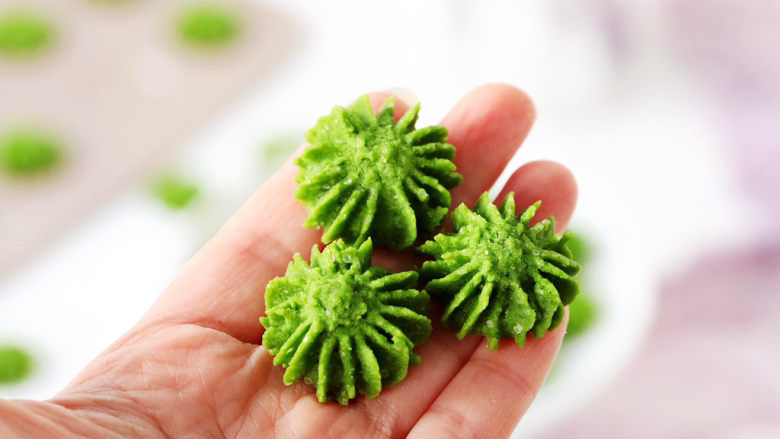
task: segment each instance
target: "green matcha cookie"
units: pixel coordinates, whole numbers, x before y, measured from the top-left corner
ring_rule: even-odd
[[[24,380],[30,373],[32,369],[33,363],[32,359],[29,354],[22,349],[14,346],[2,346],[0,349],[0,384],[12,384]]]
[[[19,178],[26,178],[35,177],[51,171],[59,165],[63,156],[63,149],[57,140],[41,132],[30,130],[14,130],[0,137],[0,169],[9,175]]]
[[[320,253],[316,246],[312,249],[311,264],[307,264],[298,253],[294,256],[284,277],[274,279],[267,286],[265,296],[267,317],[259,319],[266,329],[262,343],[274,357],[274,364],[286,367],[283,382],[288,385],[300,379],[316,387],[316,394],[320,403],[332,398],[345,406],[358,392],[369,398],[377,397],[383,386],[393,386],[405,378],[409,364],[417,365],[421,359],[411,349],[426,341],[432,330],[427,314],[429,298],[425,292],[416,290],[417,272],[405,272],[393,274],[383,268],[371,266],[372,244],[370,238],[358,247],[347,246],[340,240],[333,242]]]
[[[171,174],[168,174],[158,177],[154,184],[153,190],[156,197],[171,209],[176,210],[186,207],[192,203],[198,195],[199,191],[198,187],[193,183],[181,177]]]
[[[48,47],[54,37],[53,25],[46,19],[36,14],[28,12],[16,11],[0,15],[0,55],[14,56],[15,57],[29,55],[37,53]]]
[[[230,10],[217,5],[205,4],[191,6],[184,10],[179,18],[178,25],[179,34],[182,41],[192,46],[204,48],[215,48],[224,46],[235,40],[240,30],[240,24],[236,15]]]
[[[569,305],[569,318],[565,340],[569,340],[575,338],[591,329],[595,324],[598,319],[599,310],[598,304],[590,293],[586,294],[589,288],[583,288],[575,301]],[[572,252],[572,257],[581,267],[585,267],[593,252],[593,246],[590,240],[586,239],[584,234],[582,232],[574,234],[567,242],[566,246]],[[588,284],[588,279],[586,275],[585,282],[579,281],[583,285]],[[584,272],[579,272],[578,276],[581,280]]]
[[[488,193],[483,193],[472,212],[462,203],[452,214],[454,233],[439,234],[420,247],[420,251],[436,259],[423,264],[420,279],[427,283],[426,290],[445,307],[441,321],[445,327],[458,328],[457,338],[463,338],[471,334],[483,334],[488,338],[490,350],[498,350],[500,338],[513,338],[519,346],[523,346],[528,332],[539,338],[559,324],[564,316],[564,306],[570,303],[578,293],[578,285],[573,277],[580,269],[565,244],[571,235],[555,233],[554,218],[548,218],[531,227],[529,224],[540,204],[536,203],[524,211],[519,218],[515,216],[514,194],[509,194],[499,209],[489,201]]]
[[[271,168],[275,170],[279,168],[295,151],[302,142],[303,138],[300,134],[288,133],[283,133],[275,136],[264,142],[261,146],[261,156],[265,168]]]
[[[441,224],[449,209],[451,201],[449,190],[461,182],[462,176],[455,172],[456,167],[452,161],[456,149],[447,142],[448,130],[440,126],[432,126],[416,130],[415,126],[420,106],[416,105],[397,122],[393,119],[394,101],[388,98],[377,117],[372,109],[369,97],[364,95],[348,108],[336,106],[330,114],[319,119],[318,123],[305,134],[310,145],[295,162],[301,169],[295,180],[300,185],[294,196],[308,208],[310,215],[303,226],[310,227],[323,226],[323,243],[342,237],[347,243],[358,243],[370,236],[376,245],[387,245],[396,250],[411,246],[419,234],[429,235]]]
[[[566,339],[572,339],[586,332],[593,327],[597,320],[598,316],[598,308],[596,302],[591,298],[590,294],[583,294],[582,292],[576,297],[578,298],[569,305],[569,319],[567,328]]]

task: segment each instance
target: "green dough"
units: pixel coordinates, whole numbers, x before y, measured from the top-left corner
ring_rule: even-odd
[[[155,183],[154,188],[155,195],[168,207],[175,210],[183,208],[191,204],[197,196],[199,192],[198,187],[185,179],[175,175],[170,174],[159,177]]]
[[[215,5],[202,4],[190,7],[183,12],[179,19],[178,30],[183,41],[191,45],[206,48],[221,47],[233,41],[240,31],[240,25],[235,14],[231,11]]]
[[[323,243],[342,237],[347,243],[358,243],[370,236],[376,245],[386,245],[397,251],[411,246],[419,234],[430,235],[442,222],[449,210],[451,199],[449,190],[461,182],[462,176],[455,172],[456,167],[452,161],[456,150],[447,142],[448,130],[438,125],[415,130],[420,104],[413,107],[396,123],[393,118],[394,101],[388,98],[377,116],[372,109],[369,97],[364,95],[348,108],[336,106],[330,114],[319,119],[318,123],[305,134],[310,145],[295,162],[300,168],[296,181],[300,185],[294,196],[308,208],[310,215],[303,225],[307,227],[323,226]]]
[[[420,251],[436,259],[424,263],[421,270],[421,280],[427,283],[426,290],[445,307],[441,320],[445,327],[459,328],[457,336],[463,338],[471,334],[483,334],[488,338],[491,351],[498,349],[501,338],[513,338],[519,346],[523,346],[528,332],[539,338],[559,324],[564,316],[564,306],[570,303],[579,292],[574,276],[580,269],[565,245],[571,234],[556,234],[554,219],[548,218],[531,227],[529,224],[541,202],[535,203],[516,218],[513,194],[509,194],[499,209],[489,201],[488,193],[483,193],[472,212],[462,203],[452,214],[454,233],[439,234],[421,246]]]
[[[0,16],[0,53],[9,56],[19,56],[33,54],[39,52],[50,44],[54,36],[53,26],[44,18],[32,13],[17,11],[19,12],[11,12]]]
[[[9,175],[20,178],[26,178],[38,176],[54,169],[62,160],[62,148],[56,140],[44,134],[38,132],[25,130],[16,130],[8,133],[0,139],[0,167]]]
[[[575,338],[588,330],[593,326],[597,319],[598,315],[598,311],[597,306],[589,294],[580,293],[575,301],[569,305],[569,320],[567,328],[566,339]]]
[[[0,384],[9,384],[18,382],[23,380],[31,373],[33,363],[32,358],[23,350],[17,347],[11,346],[2,346],[0,349]]]
[[[265,328],[263,344],[274,357],[274,364],[286,367],[283,382],[288,385],[301,379],[315,387],[320,403],[332,398],[345,406],[358,392],[369,398],[377,397],[383,386],[393,386],[405,378],[409,364],[417,365],[421,359],[411,349],[426,341],[432,329],[428,314],[429,298],[426,292],[415,289],[418,275],[412,271],[393,274],[383,268],[371,266],[372,244],[370,238],[358,247],[349,246],[338,240],[330,244],[320,253],[315,245],[312,250],[310,266],[296,253],[284,277],[273,279],[267,286],[265,294],[266,315],[259,320]]]

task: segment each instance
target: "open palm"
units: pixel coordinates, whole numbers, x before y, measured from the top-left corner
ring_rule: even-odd
[[[257,318],[264,314],[263,294],[268,281],[282,274],[296,251],[307,258],[312,245],[320,241],[320,231],[300,227],[308,213],[294,198],[296,168],[289,162],[244,205],[194,258],[139,323],[95,360],[54,399],[44,402],[0,400],[0,437],[62,438],[66,437],[223,438],[290,437],[507,437],[536,395],[559,349],[565,325],[520,349],[510,339],[496,352],[489,352],[483,337],[472,336],[458,342],[453,333],[441,329],[434,315],[434,331],[429,341],[415,351],[422,356],[422,365],[410,368],[406,381],[385,390],[375,399],[359,398],[346,408],[334,403],[318,404],[311,388],[300,382],[288,387],[282,384],[283,369],[272,366],[272,358],[260,342],[263,330]],[[453,190],[453,206],[465,201],[471,207],[481,193],[491,187],[527,134],[535,117],[532,104],[522,92],[506,85],[484,85],[465,96],[441,123],[450,130],[450,142],[457,147],[455,162],[465,181]],[[553,162],[532,162],[514,172],[499,198],[514,190],[519,208],[543,200],[537,219],[554,215],[560,229],[565,226],[574,208],[577,188],[569,171]],[[394,270],[409,268],[420,261],[412,253],[396,254],[375,252],[374,264]],[[371,96],[375,110],[388,95],[377,93]],[[403,102],[396,102],[396,118],[408,108]]]

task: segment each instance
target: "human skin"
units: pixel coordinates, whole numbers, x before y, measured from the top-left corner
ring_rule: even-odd
[[[522,350],[511,340],[504,340],[497,352],[489,351],[484,337],[472,336],[460,341],[438,325],[438,311],[434,309],[434,330],[428,342],[415,351],[422,357],[422,365],[410,368],[407,379],[371,400],[360,398],[348,406],[318,403],[311,387],[299,382],[287,387],[282,382],[283,369],[272,365],[272,357],[260,343],[263,329],[257,318],[264,314],[263,290],[270,279],[282,275],[294,252],[305,254],[320,240],[320,231],[300,227],[308,213],[294,198],[296,167],[290,161],[252,196],[188,264],[142,319],[104,352],[61,392],[49,401],[0,400],[0,438],[30,437],[41,438],[95,437],[106,438],[280,438],[453,437],[508,437],[540,388],[559,349],[566,322],[540,339],[530,338]],[[457,147],[455,162],[465,181],[452,190],[453,207],[463,202],[471,206],[482,192],[490,188],[527,135],[536,114],[526,94],[508,85],[492,84],[479,87],[462,98],[441,123],[450,130],[450,142]],[[576,184],[569,170],[553,162],[541,161],[525,164],[512,174],[498,200],[513,190],[519,207],[543,200],[536,218],[555,216],[560,233],[573,212],[577,194]],[[374,264],[396,271],[411,268],[421,260],[410,252],[397,254],[382,250],[375,252]],[[388,94],[372,93],[372,105],[376,111]],[[395,110],[397,119],[409,107],[398,100]]]

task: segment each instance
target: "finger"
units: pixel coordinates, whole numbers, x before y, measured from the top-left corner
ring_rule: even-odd
[[[266,284],[275,277],[283,275],[294,254],[299,253],[307,258],[313,245],[320,244],[321,230],[301,226],[308,215],[306,209],[295,199],[294,192],[297,186],[294,181],[298,170],[291,157],[276,174],[260,188],[253,195],[223,226],[220,230],[189,262],[144,318],[141,324],[154,324],[159,322],[196,324],[225,332],[243,341],[259,343],[263,329],[257,319],[264,314],[264,292]],[[378,111],[384,100],[392,96],[386,93],[370,93],[373,110]],[[396,100],[394,115],[397,120],[410,108],[407,104]]]
[[[502,201],[509,192],[514,191],[517,210],[521,211],[536,202],[542,200],[542,203],[535,216],[533,222],[537,222],[552,216],[556,221],[556,231],[560,233],[565,229],[573,213],[573,208],[576,204],[578,193],[576,181],[571,171],[561,164],[551,161],[541,160],[527,163],[512,174],[497,199]]]
[[[560,326],[540,339],[529,338],[525,347],[519,349],[513,340],[503,340],[498,352],[489,351],[487,341],[482,342],[464,366],[425,413],[409,434],[409,438],[448,437],[460,437],[491,438],[508,437],[530,405],[545,379],[559,350],[568,318],[568,313]]]
[[[452,190],[453,208],[464,202],[469,204],[474,202],[481,193],[490,189],[527,136],[535,119],[535,110],[532,102],[526,94],[517,88],[504,84],[489,84],[477,88],[462,99],[447,116],[442,123],[450,132],[449,142],[456,147],[455,163],[460,173],[464,176],[463,182]],[[459,125],[465,120],[469,121],[469,129],[464,129]]]
[[[385,389],[376,399],[358,401],[360,410],[352,410],[352,414],[344,414],[337,405],[319,406],[313,396],[302,398],[279,425],[286,428],[293,425],[285,425],[304,418],[308,420],[305,427],[311,433],[333,429],[346,428],[347,424],[358,422],[380,431],[408,432],[428,408],[467,362],[484,338],[480,336],[472,336],[458,341],[453,333],[443,329],[435,322],[433,334],[426,344],[415,350],[422,358],[423,366],[410,368],[407,378],[398,386]],[[575,183],[569,171],[554,162],[538,162],[541,164],[521,167],[511,176],[502,193],[513,191],[517,194],[529,185],[535,187],[533,202],[541,199],[547,210],[564,218],[570,218],[577,197],[560,197],[559,192],[576,193]],[[559,231],[565,227],[567,219],[558,223]],[[434,313],[432,319],[438,323],[438,314]],[[545,174],[545,170],[555,177],[550,178]],[[502,349],[493,355],[499,355],[506,349]],[[434,434],[428,437],[445,437]]]

